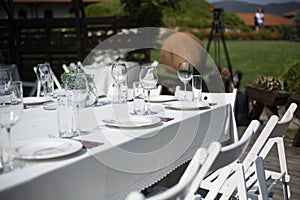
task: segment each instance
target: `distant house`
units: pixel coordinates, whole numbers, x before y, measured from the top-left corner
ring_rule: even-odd
[[[71,0],[13,0],[14,10],[14,18],[23,18],[27,19],[32,18],[61,18],[65,17],[70,13],[72,13],[73,9],[73,5]],[[93,3],[102,2],[106,0],[82,0],[84,5],[87,5],[91,3]],[[3,9],[1,5],[0,8],[0,19],[3,19],[7,18],[5,11]]]
[[[299,9],[292,11],[284,14],[283,16],[290,19],[294,18],[296,15],[296,14],[300,12],[300,9]]]
[[[271,14],[267,13],[264,13],[264,26],[267,27],[278,26],[282,24],[286,25],[290,25],[292,24],[292,20],[288,18]],[[254,27],[254,13],[236,13],[239,17],[243,19],[246,25],[250,27]]]

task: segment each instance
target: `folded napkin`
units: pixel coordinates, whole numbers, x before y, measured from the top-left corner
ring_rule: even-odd
[[[161,122],[167,122],[173,120],[175,118],[165,117],[159,117],[161,120]]]
[[[90,141],[78,139],[72,139],[80,142],[81,142],[83,146],[83,148],[87,149],[91,149],[92,148],[97,147],[104,144],[105,143],[99,142]]]

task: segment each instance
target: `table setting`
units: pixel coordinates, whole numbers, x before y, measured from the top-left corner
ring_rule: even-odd
[[[191,101],[186,99],[186,94],[183,98],[170,95],[151,95],[151,91],[157,87],[159,76],[156,69],[159,65],[151,63],[141,66],[138,78],[131,87],[127,87],[125,96],[123,96],[121,87],[123,83],[128,81],[128,72],[126,63],[113,63],[110,69],[110,75],[116,85],[117,100],[106,97],[98,97],[94,104],[89,105],[85,104],[88,94],[88,83],[85,73],[80,72],[67,74],[62,85],[63,89],[55,92],[51,97],[51,103],[55,102],[55,109],[48,109],[43,105],[50,100],[44,96],[36,98],[20,97],[20,110],[10,109],[17,113],[14,119],[8,123],[5,119],[3,103],[0,108],[0,118],[2,129],[11,130],[14,140],[10,145],[11,149],[7,151],[6,144],[1,156],[2,168],[0,175],[0,185],[0,199],[18,199],[33,196],[37,199],[46,193],[45,199],[79,199],[91,194],[91,199],[123,199],[131,190],[140,190],[149,186],[159,180],[190,159],[199,146],[208,146],[210,142],[217,140],[224,132],[224,127],[232,128],[225,119],[230,117],[230,105],[219,103],[217,105],[201,100],[201,88],[198,77],[198,85],[193,79],[190,63],[180,64],[184,66],[178,73],[178,77],[186,85],[188,81],[193,81],[193,96],[196,98]],[[1,100],[7,94],[6,88],[14,85],[7,82],[1,90]],[[77,190],[67,194],[59,189],[63,188],[81,188]],[[10,167],[10,171],[6,166],[9,162],[13,164],[21,163],[20,167]],[[213,124],[212,120],[221,118],[219,124]],[[34,187],[39,188],[33,195],[32,191]],[[46,182],[44,187],[39,182]],[[82,185],[89,185],[89,187],[82,187]],[[25,110],[23,104],[28,106]]]

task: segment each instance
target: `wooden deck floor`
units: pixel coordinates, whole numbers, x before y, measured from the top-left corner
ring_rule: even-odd
[[[289,173],[291,178],[290,182],[291,192],[291,200],[300,200],[300,147],[293,147],[292,144],[293,140],[286,138],[284,138],[285,142],[285,147],[287,160],[288,170]],[[265,161],[265,168],[273,170],[278,170],[279,168],[278,155],[276,146],[275,148],[274,146]],[[273,191],[273,199],[276,200],[283,200],[283,193],[282,188],[280,184],[277,184],[277,185]],[[258,134],[254,137],[254,142],[256,137],[257,139]],[[249,148],[246,151],[252,146],[250,142]],[[259,130],[258,133],[260,132]]]

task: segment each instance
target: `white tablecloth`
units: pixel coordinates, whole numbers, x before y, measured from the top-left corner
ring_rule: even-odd
[[[79,152],[69,156],[50,160],[36,161],[26,161],[23,168],[10,173],[0,175],[0,200],[16,200],[21,199],[40,200],[61,199],[65,200],[100,199],[123,199],[130,191],[143,189],[158,181],[170,173],[179,166],[188,161],[199,146],[207,146],[213,141],[217,140],[222,135],[227,134],[233,129],[230,118],[230,105],[218,105],[208,109],[192,111],[165,110],[161,104],[152,104],[152,109],[157,109],[159,117],[173,117],[173,120],[149,127],[130,129],[121,129],[104,126],[102,119],[115,115],[125,115],[132,110],[132,103],[122,107],[113,107],[109,105],[101,107],[85,109],[81,114],[82,128],[91,132],[81,138],[92,141],[104,142],[105,144],[88,150],[83,149]],[[15,140],[35,138],[41,138],[57,136],[57,124],[56,111],[46,111],[39,107],[24,110],[23,116],[18,124],[11,129]],[[93,129],[97,124],[98,128]]]

